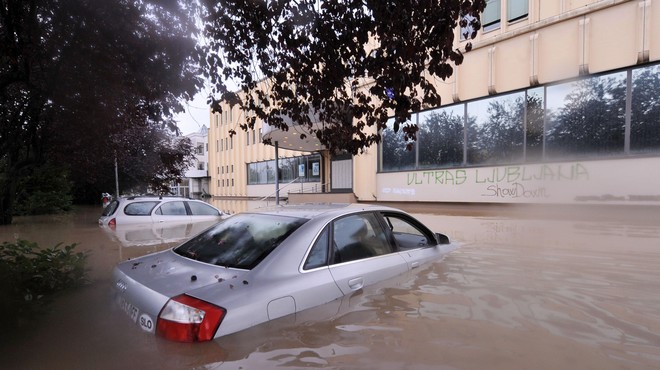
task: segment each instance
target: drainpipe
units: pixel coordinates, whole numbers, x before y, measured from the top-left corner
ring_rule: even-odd
[[[275,179],[276,195],[275,193],[276,201],[276,205],[279,205],[279,176],[278,171],[279,173],[279,164],[278,145],[278,141],[275,141]]]

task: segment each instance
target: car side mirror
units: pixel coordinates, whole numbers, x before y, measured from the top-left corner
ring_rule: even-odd
[[[450,244],[450,242],[449,237],[445,235],[440,233],[437,233],[435,234],[438,244]]]

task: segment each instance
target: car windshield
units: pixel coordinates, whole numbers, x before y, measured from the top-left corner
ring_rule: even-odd
[[[307,219],[275,215],[255,214],[246,213],[232,216],[224,220],[173,250],[174,252],[182,256],[210,264],[234,268],[247,269],[252,269],[294,231],[307,221]]]

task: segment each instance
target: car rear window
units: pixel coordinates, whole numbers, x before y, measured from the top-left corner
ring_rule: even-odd
[[[134,202],[129,204],[124,207],[124,213],[127,215],[135,215],[139,216],[150,215],[152,210],[160,202],[156,201],[147,201],[143,202]]]
[[[113,214],[116,210],[118,207],[119,203],[117,200],[113,200],[103,209],[102,216],[109,216]]]
[[[308,220],[301,218],[283,216],[245,213],[232,216],[220,222],[211,228],[178,247],[174,249],[175,253],[198,261],[221,266],[244,269],[252,269],[269,254],[286,238]]]

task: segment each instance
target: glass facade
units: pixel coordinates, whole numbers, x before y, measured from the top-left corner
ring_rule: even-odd
[[[321,158],[319,154],[313,155],[279,159],[279,182],[284,183],[291,182],[297,179],[303,182],[321,182],[320,166]],[[275,159],[269,161],[257,162],[247,164],[248,176],[248,185],[275,184]]]
[[[420,169],[535,163],[549,161],[622,157],[637,155],[660,155],[660,64],[590,76],[573,81],[539,87],[434,109],[413,115],[411,123],[418,123],[417,143],[403,142],[403,132],[394,133],[391,120],[382,134],[383,140],[380,146],[381,164],[379,171],[386,172]]]

